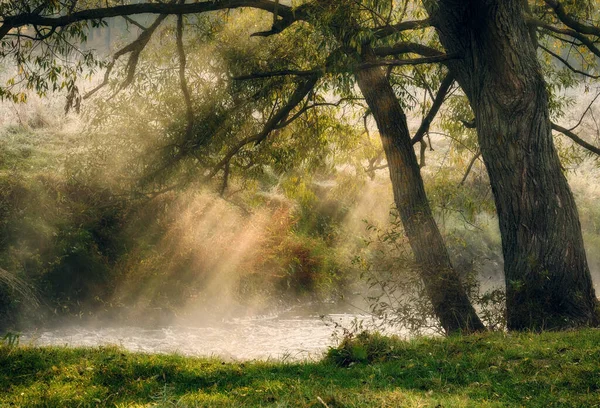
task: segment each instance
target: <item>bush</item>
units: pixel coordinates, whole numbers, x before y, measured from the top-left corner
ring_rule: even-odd
[[[342,340],[338,347],[328,349],[325,361],[332,363],[339,366],[346,367],[358,363],[363,363],[367,364],[392,360],[400,357],[404,348],[404,342],[399,338],[395,336],[385,336],[377,332],[372,333],[367,331],[364,331],[356,335],[347,334]]]

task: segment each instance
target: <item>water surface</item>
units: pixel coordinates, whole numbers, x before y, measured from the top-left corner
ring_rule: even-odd
[[[373,327],[373,323],[366,315],[344,314],[331,314],[326,316],[276,316],[246,319],[235,319],[198,326],[178,325],[160,328],[124,327],[101,327],[89,328],[81,326],[73,326],[50,330],[42,330],[26,333],[21,338],[21,344],[81,346],[91,347],[103,345],[117,345],[131,351],[153,353],[176,353],[192,356],[214,357],[226,360],[261,360],[272,359],[292,361],[321,358],[328,347],[335,345],[342,332],[341,327],[351,328],[356,321],[363,321],[363,327]]]

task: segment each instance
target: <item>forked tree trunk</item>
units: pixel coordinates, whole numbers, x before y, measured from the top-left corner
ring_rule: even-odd
[[[445,243],[434,220],[425,191],[416,156],[412,145],[405,115],[383,70],[379,67],[357,70],[356,74],[357,82],[376,121],[388,163],[396,207],[399,213],[428,295],[433,305],[434,310],[446,333],[481,331],[485,329],[471,304],[458,274],[452,267]]]
[[[528,29],[524,21],[521,0],[441,0],[429,3],[429,11],[442,43],[448,53],[457,53],[460,58],[448,64],[469,99],[475,115],[481,152],[487,168],[496,204],[502,238],[507,296],[508,328],[513,330],[536,329],[557,329],[598,323],[597,302],[587,262],[576,204],[565,177],[552,138],[546,87]]]

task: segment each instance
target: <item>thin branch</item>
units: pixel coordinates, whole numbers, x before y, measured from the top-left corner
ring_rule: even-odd
[[[301,70],[291,70],[287,69],[289,70],[285,70],[266,72],[260,72],[244,75],[233,77],[234,80],[245,80],[260,79],[276,77],[283,76],[296,76],[301,77],[314,76],[312,75],[323,73],[324,71],[323,69]]]
[[[83,96],[84,100],[89,98],[108,84],[111,73],[117,60],[122,56],[126,54],[131,53],[130,57],[127,63],[127,67],[128,75],[125,81],[121,84],[120,91],[132,82],[139,57],[141,53],[148,43],[153,34],[158,27],[167,16],[168,15],[161,15],[155,20],[153,24],[139,35],[136,40],[135,40],[119,50],[113,55],[111,62],[107,65],[103,80],[100,84]]]
[[[579,32],[572,29],[562,29],[534,18],[527,18],[527,23],[528,23],[555,33],[569,36],[578,40],[593,53],[600,58],[600,48],[597,47],[594,42]]]
[[[136,41],[132,43],[133,47],[126,66],[127,72],[127,76],[120,86],[119,90],[123,90],[133,82],[140,55],[150,40],[154,32],[158,27],[169,15],[164,14],[159,16],[151,26],[146,31],[142,32]]]
[[[593,79],[600,79],[600,75],[593,75],[588,73],[584,71],[579,70],[572,66],[568,61],[552,51],[541,44],[538,44],[539,47],[546,52],[558,60],[569,69],[573,72]]]
[[[476,153],[472,148],[456,137],[455,137],[450,134],[442,132],[432,131],[431,130],[430,134],[435,134],[443,136],[448,138],[452,140],[457,143],[465,149],[473,154],[477,154]]]
[[[557,131],[563,134],[568,137],[576,143],[593,153],[600,155],[600,148],[594,146],[582,139],[576,134],[570,130],[556,124],[552,123],[551,125],[553,130]]]
[[[445,77],[441,83],[435,98],[431,107],[411,141],[413,145],[414,144],[421,141],[425,135],[428,131],[433,120],[437,114],[443,103],[450,88],[454,82],[454,77],[450,72]]]
[[[469,163],[466,170],[464,175],[459,184],[459,186],[463,186],[467,179],[475,163],[479,158],[481,156],[481,152],[479,150],[472,158]]]
[[[560,41],[571,45],[571,49],[573,49],[573,47],[580,47],[582,46],[581,42],[577,41],[573,39],[565,38],[560,36],[555,33],[546,30],[545,34]],[[582,55],[581,52],[580,55]]]
[[[366,69],[379,66],[398,66],[415,65],[431,63],[439,63],[458,58],[458,56],[454,54],[443,54],[438,56],[427,57],[408,59],[403,59],[383,60],[363,63],[358,65],[358,69]]]
[[[55,33],[56,29],[56,27],[51,27],[49,31],[45,34],[41,33],[41,32],[38,27],[38,26],[33,25],[35,26],[33,26],[37,36],[35,38],[36,41],[42,41],[49,38],[50,37]]]
[[[290,118],[278,125],[277,128],[278,129],[284,128],[296,120],[308,111],[315,108],[320,107],[329,106],[338,107],[344,102],[356,100],[362,100],[362,98],[342,98],[336,102],[318,102],[308,105],[308,104],[303,107]]]
[[[382,57],[383,56],[398,55],[408,53],[412,53],[421,55],[427,57],[432,57],[445,55],[443,52],[431,47],[422,44],[409,42],[400,42],[390,46],[385,46],[377,47],[373,48],[373,52],[378,56]]]
[[[6,16],[0,29],[0,39],[13,28],[29,25],[34,25],[52,27],[63,27],[78,22],[90,20],[100,20],[108,18],[146,14],[172,15],[201,13],[228,9],[245,8],[254,8],[273,13],[277,9],[280,16],[288,20],[306,19],[307,15],[302,7],[293,8],[289,6],[278,5],[277,2],[266,0],[209,0],[201,2],[177,4],[171,3],[141,3],[89,9],[73,12],[55,17],[45,16],[33,13],[23,13],[13,16]]]
[[[588,105],[586,109],[585,109],[578,122],[578,123],[569,129],[570,131],[574,131],[576,128],[580,126],[586,114],[590,111],[592,106],[598,98],[599,96],[600,98],[600,92],[596,94],[596,95]]]
[[[186,138],[190,137],[193,129],[194,115],[191,98],[185,74],[187,64],[183,41],[183,15],[177,15],[176,42],[179,61],[179,76],[180,86],[186,107],[186,117],[187,121],[186,130]]]
[[[397,24],[384,26],[375,30],[375,37],[379,39],[408,30],[423,29],[431,26],[431,22],[430,19],[423,19],[425,20],[404,21]]]
[[[123,16],[124,19],[129,23],[137,27],[143,31],[147,30],[147,27],[144,26],[139,23],[135,20],[128,16]]]
[[[82,98],[84,100],[88,99],[101,89],[107,85],[108,85],[110,77],[110,75],[114,67],[116,61],[113,57],[113,60],[107,65],[106,70],[104,74],[103,81],[97,86],[85,94]]]

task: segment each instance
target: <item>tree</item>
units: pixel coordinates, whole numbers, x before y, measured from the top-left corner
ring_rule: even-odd
[[[426,290],[434,308],[435,312],[446,332],[451,333],[462,331],[483,330],[484,326],[477,315],[463,287],[459,276],[452,266],[446,246],[435,221],[426,195],[423,181],[412,143],[405,115],[385,74],[379,66],[356,71],[357,82],[377,122],[388,165],[396,205],[418,265]]]
[[[482,1],[473,2],[441,1],[429,4],[431,19],[447,52],[461,55],[460,59],[450,61],[448,65],[468,97],[474,113],[481,151],[487,167],[499,217],[503,247],[507,296],[507,321],[509,329],[551,329],[598,323],[597,302],[587,263],[575,201],[562,171],[552,137],[547,92],[536,51],[537,34],[526,23],[526,15],[522,1]]]

